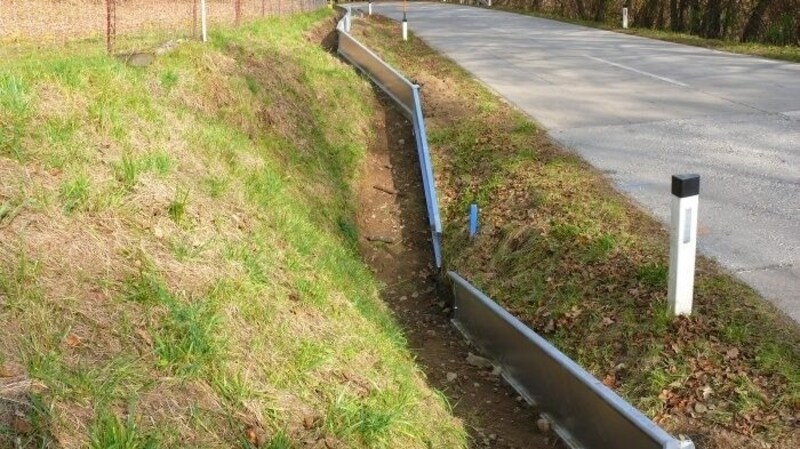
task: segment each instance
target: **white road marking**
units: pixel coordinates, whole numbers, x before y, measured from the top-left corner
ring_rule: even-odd
[[[604,59],[586,55],[583,55],[587,58],[616,67],[643,75],[649,77],[669,83],[683,87],[690,87],[686,84],[669,78],[660,76],[620,64],[609,61]]]

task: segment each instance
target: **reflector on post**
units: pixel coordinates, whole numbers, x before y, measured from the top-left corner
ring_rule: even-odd
[[[670,258],[668,292],[669,311],[669,316],[690,315],[692,310],[696,252],[700,176],[695,174],[677,175],[672,177],[672,193],[670,239]]]

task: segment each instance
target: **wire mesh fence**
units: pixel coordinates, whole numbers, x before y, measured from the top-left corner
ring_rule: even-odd
[[[327,0],[205,0],[102,0],[0,0],[0,45],[17,44],[57,44],[79,41],[91,41],[105,46],[112,52],[127,51],[151,47],[173,39],[199,38],[201,25],[201,4],[205,4],[209,29],[219,26],[236,26],[266,17],[285,15],[322,8],[327,4]]]

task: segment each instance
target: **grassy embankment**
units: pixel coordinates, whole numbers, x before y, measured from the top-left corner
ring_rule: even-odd
[[[668,236],[661,225],[614,190],[610,181],[577,157],[556,147],[534,123],[496,96],[460,68],[414,38],[404,45],[398,38],[397,24],[378,18],[353,28],[360,37],[396,66],[423,85],[423,100],[445,222],[445,253],[449,266],[490,294],[611,387],[672,432],[690,434],[701,447],[761,447],[762,440],[786,449],[797,447],[800,436],[800,331],[754,292],[709,261],[699,259],[694,316],[672,320],[666,317]],[[474,201],[481,207],[482,235],[472,243],[467,236],[467,208]]]
[[[739,54],[755,56],[800,63],[800,46],[785,45],[785,46],[754,42],[743,42],[719,39],[710,39],[686,33],[638,27],[633,22],[627,30],[622,28],[620,15],[619,22],[602,22],[587,20],[572,19],[557,15],[526,9],[513,8],[500,5],[491,8],[547,19],[571,23],[588,27],[596,28],[660,40]]]
[[[428,387],[406,348],[402,333],[378,298],[378,283],[356,254],[352,184],[369,139],[368,125],[375,103],[370,85],[308,38],[308,31],[321,22],[332,30],[331,13],[326,11],[213,32],[211,45],[189,42],[145,68],[132,68],[102,54],[96,42],[33,51],[15,51],[13,58],[0,57],[0,380],[0,447],[49,447],[135,448],[152,447],[354,447],[463,447],[464,431],[439,395]]]

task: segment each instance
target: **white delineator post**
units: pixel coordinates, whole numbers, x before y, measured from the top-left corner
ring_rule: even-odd
[[[627,7],[623,7],[622,14],[622,25],[623,29],[628,29],[628,9]]]
[[[696,252],[700,176],[695,174],[673,175],[672,180],[672,191],[670,241],[670,258],[668,292],[669,316],[691,315],[692,310]]]
[[[368,15],[372,16],[372,1],[370,0],[368,4]]]
[[[206,0],[200,0],[201,18],[201,34],[202,42],[208,42],[207,25],[207,13]]]
[[[406,15],[404,12],[402,23],[402,36],[404,41],[408,41],[408,24]]]

